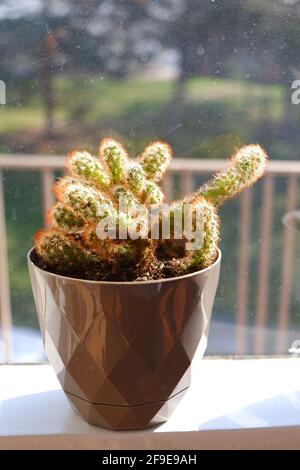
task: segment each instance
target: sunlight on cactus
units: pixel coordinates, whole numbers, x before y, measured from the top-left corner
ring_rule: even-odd
[[[96,257],[82,246],[76,239],[69,236],[58,230],[53,229],[51,230],[40,230],[35,235],[34,240],[37,252],[46,264],[55,268],[57,272],[67,273],[72,271],[74,269],[81,268],[88,269],[98,262],[97,261]]]
[[[147,181],[146,180],[146,175],[143,170],[143,169],[140,165],[135,162],[129,166],[127,180],[129,188],[137,197],[142,198],[145,190]]]
[[[140,158],[141,163],[144,170],[148,178],[154,181],[159,181],[167,169],[170,163],[172,156],[171,149],[168,144],[161,142],[154,142],[147,147]]]
[[[217,174],[194,193],[186,196],[183,200],[174,202],[161,211],[164,195],[157,183],[163,176],[171,162],[172,154],[170,147],[162,142],[155,142],[149,145],[138,159],[131,160],[122,145],[111,138],[105,138],[99,145],[99,159],[86,152],[73,151],[69,154],[67,160],[68,176],[58,179],[53,188],[57,201],[47,213],[48,228],[37,232],[34,238],[36,255],[42,268],[73,277],[78,277],[95,280],[142,281],[182,275],[208,267],[216,260],[219,237],[219,219],[216,208],[226,200],[236,196],[263,175],[267,156],[259,145],[244,146],[232,156],[227,170]],[[154,224],[149,220],[150,206],[158,210],[159,216]],[[185,220],[190,220],[189,229],[185,224]]]
[[[84,182],[82,182],[78,179],[66,177],[61,179],[54,185],[54,193],[58,200],[60,202],[73,210],[76,216],[82,218],[87,221],[96,221],[110,213],[114,214],[115,210],[111,201],[106,198],[104,194],[103,194],[94,187],[90,186]]]
[[[148,181],[146,184],[143,200],[144,203],[149,204],[159,204],[163,203],[164,195],[160,188],[152,181]]]
[[[110,184],[110,179],[108,175],[104,170],[103,166],[100,162],[87,152],[79,152],[75,151],[70,153],[67,158],[67,168],[72,176],[81,178],[88,182],[93,183],[101,188],[107,189]]]
[[[108,170],[110,171],[113,183],[117,184],[121,184],[126,182],[128,170],[128,166],[129,162],[127,153],[121,144],[109,138],[102,140],[99,148],[99,152],[100,158],[104,161],[107,166]]]
[[[66,231],[71,233],[81,231],[85,225],[85,221],[84,218],[78,217],[73,210],[69,207],[61,203],[57,203],[49,210],[47,216],[47,220],[48,224]]]
[[[203,196],[208,200],[215,205],[219,205],[228,199],[235,197],[242,191],[256,182],[264,173],[267,156],[259,145],[251,145],[243,147],[232,156],[230,164],[226,171],[216,174],[210,181],[205,184],[197,191],[197,195]]]

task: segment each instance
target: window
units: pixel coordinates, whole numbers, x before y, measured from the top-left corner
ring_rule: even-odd
[[[123,141],[133,154],[138,154],[146,143],[158,138],[170,142],[179,161],[169,173],[166,186],[169,198],[175,198],[194,189],[214,171],[222,166],[220,159],[227,158],[242,144],[260,142],[271,156],[266,176],[254,187],[221,209],[222,230],[220,247],[223,253],[221,277],[213,313],[207,355],[268,355],[296,353],[300,338],[300,270],[299,191],[300,163],[299,158],[300,2],[296,0],[213,0],[201,3],[196,0],[135,0],[118,2],[114,0],[93,0],[87,3],[76,0],[2,0],[0,8],[1,80],[0,103],[0,275],[2,342],[0,361],[39,362],[45,359],[27,270],[26,255],[32,244],[31,236],[43,223],[44,210],[52,204],[51,181],[63,171],[63,156],[72,148],[85,148],[94,152],[99,139],[109,133]]]

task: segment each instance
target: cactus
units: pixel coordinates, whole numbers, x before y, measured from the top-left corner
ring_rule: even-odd
[[[132,192],[135,195],[140,199],[142,198],[145,191],[147,182],[146,179],[146,175],[141,165],[135,162],[134,162],[129,166],[128,171],[127,180],[129,188]]]
[[[186,270],[200,265],[204,268],[208,267],[211,263],[211,260],[214,259],[219,239],[219,218],[213,205],[202,197],[200,197],[194,201],[192,207],[195,212],[195,215],[192,223],[195,224],[195,219],[199,217],[201,221],[202,228],[201,232],[206,235],[200,240],[195,240],[199,243],[199,248],[196,247],[193,249],[188,250],[186,257]]]
[[[148,146],[140,157],[140,161],[145,173],[149,179],[155,181],[159,181],[162,177],[169,165],[171,160],[172,156],[171,148],[166,143],[160,142],[154,142]]]
[[[196,192],[196,196],[200,195],[204,197],[212,203],[217,206],[229,199],[236,197],[241,191],[255,183],[264,173],[267,156],[263,150],[259,145],[251,145],[240,148],[231,158],[230,165],[226,171],[216,174],[212,179],[212,180],[206,183]]]
[[[34,239],[36,252],[48,266],[52,267],[58,272],[64,272],[68,273],[81,268],[88,269],[95,265],[100,261],[92,253],[87,250],[74,238],[65,234],[59,230],[52,229],[50,230],[41,230],[36,233]]]
[[[67,168],[73,177],[79,177],[89,183],[89,182],[93,183],[101,188],[106,189],[110,186],[110,179],[108,175],[104,170],[103,165],[91,155],[87,152],[80,152],[74,151],[69,154],[67,158]]]
[[[100,159],[102,159],[106,165],[108,169],[111,174],[112,180],[114,184],[121,184],[127,181],[128,165],[129,160],[127,153],[121,144],[113,140],[114,139],[106,138],[100,143],[99,152]]]
[[[159,187],[152,181],[148,181],[146,184],[143,200],[146,204],[161,204],[163,201],[164,197],[163,193]]]
[[[47,220],[48,224],[52,226],[63,230],[69,233],[78,232],[84,228],[85,224],[85,220],[75,214],[75,213],[70,207],[66,206],[61,203],[57,203],[49,210],[47,216]]]
[[[168,145],[159,141],[150,144],[138,159],[131,160],[123,146],[111,138],[106,138],[99,145],[99,159],[86,152],[71,152],[67,159],[68,175],[58,180],[53,187],[57,201],[47,214],[48,228],[38,231],[34,237],[35,251],[42,267],[61,274],[97,280],[138,281],[176,276],[208,267],[216,259],[219,236],[219,226],[218,207],[226,200],[236,196],[263,175],[267,156],[259,145],[244,146],[232,156],[227,170],[218,173],[195,192],[161,210],[164,195],[158,184],[171,161],[172,153]],[[154,224],[150,220],[150,206],[157,209],[159,215]],[[166,228],[170,237],[165,237]]]
[[[163,258],[178,257],[182,257],[181,268],[181,273],[189,272],[192,269],[200,266],[204,268],[209,266],[216,255],[219,238],[219,218],[215,207],[203,197],[199,196],[190,204],[180,201],[172,203],[169,211],[163,213],[159,221],[161,234],[163,223],[166,223],[166,219],[170,221],[170,238],[167,244],[163,238],[159,242],[159,249],[160,253]],[[196,224],[200,225],[198,232],[200,236],[198,238],[193,236],[196,231]],[[180,240],[176,235],[176,230],[183,235]],[[191,220],[190,224],[185,224],[185,220]],[[179,265],[177,260],[177,270]]]
[[[54,193],[58,200],[62,204],[71,208],[76,216],[87,221],[97,221],[101,218],[110,214],[113,215],[115,211],[111,201],[106,199],[106,198],[102,193],[92,186],[88,186],[87,184],[75,179],[64,177],[59,180],[54,186]]]

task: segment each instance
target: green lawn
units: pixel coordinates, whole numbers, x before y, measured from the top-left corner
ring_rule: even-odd
[[[225,79],[205,78],[191,79],[186,86],[184,96],[176,93],[176,84],[172,82],[153,82],[141,80],[114,80],[87,78],[76,79],[64,77],[55,81],[55,109],[54,116],[57,138],[48,142],[49,152],[63,152],[71,145],[95,147],[98,138],[108,132],[119,136],[124,139],[131,149],[136,153],[150,139],[161,137],[169,140],[180,154],[197,157],[216,149],[218,157],[224,141],[226,149],[229,141],[238,142],[252,140],[259,131],[262,125],[279,126],[285,115],[285,95],[282,87]],[[45,118],[41,101],[37,93],[30,101],[11,100],[0,112],[0,137],[4,150],[15,151],[20,145],[27,151],[44,151],[45,143],[41,137],[45,128]],[[290,112],[294,115],[296,110],[291,107]]]

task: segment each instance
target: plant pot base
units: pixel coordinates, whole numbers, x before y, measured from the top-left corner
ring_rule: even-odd
[[[186,393],[187,388],[167,400],[153,403],[149,403],[133,406],[123,406],[92,403],[72,394],[65,392],[73,408],[90,424],[113,430],[140,430],[160,424],[168,420],[176,407]]]
[[[29,268],[38,316],[46,352],[63,389],[72,405],[89,423],[116,430],[142,429],[167,420],[190,384],[191,366],[194,356],[200,359],[204,353],[213,303],[218,283],[221,257],[220,252],[214,264],[204,270],[180,277],[148,282],[122,283],[88,281],[70,278],[45,271],[36,266],[30,252],[28,256]]]

